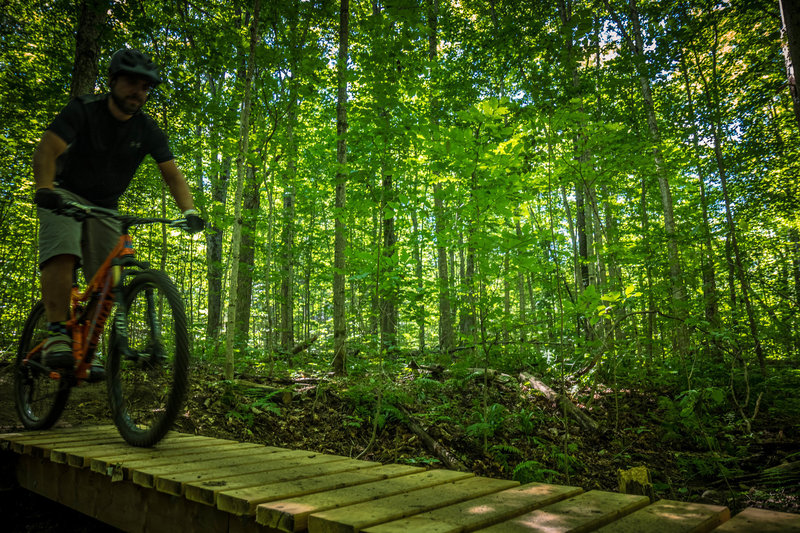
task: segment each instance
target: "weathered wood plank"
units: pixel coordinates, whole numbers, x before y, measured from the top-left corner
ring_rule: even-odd
[[[370,533],[452,533],[464,531],[472,531],[490,526],[564,499],[583,493],[582,488],[538,483],[531,483],[485,496],[399,520],[378,525],[363,530]]]
[[[255,444],[237,443],[233,441],[217,439],[218,442],[205,442],[186,445],[165,446],[158,449],[143,449],[139,448],[131,452],[125,451],[118,454],[91,458],[91,471],[111,476],[121,475],[133,465],[146,465],[155,466],[172,463],[179,458],[187,458],[187,460],[200,460],[205,456],[215,456],[258,447],[272,450],[276,452],[283,450],[279,448],[265,447]]]
[[[308,479],[340,472],[374,468],[381,465],[373,462],[353,460],[349,460],[307,465],[286,469],[258,472],[232,477],[220,478],[212,482],[196,482],[184,484],[184,494],[188,499],[209,505],[216,505],[219,492],[251,488]],[[417,472],[423,470],[417,468]]]
[[[42,445],[43,449],[49,448],[49,459],[54,462],[61,463],[68,463],[70,456],[77,456],[84,457],[89,454],[100,455],[114,453],[119,453],[125,450],[140,451],[144,449],[132,446],[125,442],[120,436],[114,439],[109,439],[85,440],[81,442],[62,443],[53,445]],[[206,442],[211,445],[215,439],[211,439],[203,437],[193,437],[185,438],[170,436],[164,438],[168,439],[165,444],[173,446],[184,446],[192,442]],[[74,466],[87,466],[88,462],[84,464],[77,464]]]
[[[66,453],[66,463],[79,468],[90,467],[91,463],[96,459],[108,457],[130,456],[137,453],[141,454],[144,449],[125,445],[116,448],[108,447],[101,448],[99,447],[94,448],[90,447],[83,449],[70,451]],[[186,442],[190,439],[182,439],[181,442],[174,442],[170,444],[166,444],[156,452],[150,449],[150,455],[157,454],[157,456],[162,457],[169,451],[174,451],[181,450],[184,455],[190,455],[195,451],[202,453],[198,450],[218,450],[223,449],[227,446],[235,447],[237,444],[225,444],[226,441],[217,440],[217,442],[211,441],[204,441]],[[146,454],[137,456],[141,458],[148,456]]]
[[[171,494],[182,495],[185,484],[191,482],[206,482],[259,472],[269,472],[316,464],[344,461],[349,460],[345,457],[333,455],[318,454],[301,450],[285,451],[270,455],[263,455],[260,459],[254,456],[252,461],[243,461],[239,464],[233,465],[221,465],[217,467],[201,471],[196,470],[192,471],[158,476],[156,482],[157,490]]]
[[[315,472],[312,477],[303,477],[303,473],[297,472],[292,480],[237,489],[219,490],[216,496],[216,505],[219,509],[238,515],[255,515],[257,506],[265,502],[291,498],[319,492],[327,491],[409,474],[421,472],[421,468],[399,465],[382,466],[378,463],[352,460],[320,465],[327,471],[323,473]],[[189,498],[189,486],[185,493]]]
[[[515,481],[476,477],[434,487],[413,491],[346,507],[312,514],[309,517],[309,530],[322,533],[356,533],[368,527],[414,515],[427,511],[493,493],[518,485]]]
[[[103,428],[95,430],[87,430],[65,434],[54,433],[50,435],[38,435],[34,437],[17,439],[10,442],[9,446],[11,450],[17,453],[34,455],[46,457],[54,445],[64,445],[84,443],[93,441],[114,442],[122,440],[115,428]]]
[[[727,507],[665,500],[660,500],[631,514],[625,516],[598,530],[604,533],[639,533],[647,531],[657,531],[661,533],[704,533],[709,532],[730,518],[730,513]]]
[[[119,444],[123,442],[122,438],[119,435],[109,434],[106,436],[94,436],[90,439],[84,438],[79,438],[79,440],[57,441],[52,441],[36,443],[16,443],[12,444],[12,449],[18,453],[49,459],[51,455],[52,451],[59,448],[73,446],[85,445],[87,441],[97,444]]]
[[[200,455],[175,457],[173,461],[164,462],[160,459],[153,461],[137,461],[123,466],[130,471],[131,479],[137,484],[147,487],[155,487],[156,480],[162,476],[177,475],[242,464],[248,464],[270,460],[281,460],[282,458],[302,455],[302,451],[284,450],[277,452],[261,446],[255,445],[251,447],[239,448],[225,452],[219,452],[211,451]]]
[[[11,441],[15,441],[53,435],[71,435],[77,433],[88,433],[96,431],[116,431],[116,426],[109,424],[95,425],[77,426],[66,428],[56,428],[44,430],[25,430],[8,433],[0,433],[0,440]]]
[[[594,530],[648,505],[650,501],[648,497],[598,491],[589,492],[549,505],[511,520],[503,522],[481,531],[496,533],[538,532],[555,533],[582,533]]]
[[[754,532],[763,533],[800,533],[800,515],[766,510],[754,508],[747,508],[713,531],[716,533],[750,533]]]
[[[304,531],[307,527],[310,514],[404,493],[408,491],[418,490],[460,480],[472,478],[474,474],[445,470],[432,470],[386,480],[283,500],[258,505],[256,513],[256,522],[287,532]]]

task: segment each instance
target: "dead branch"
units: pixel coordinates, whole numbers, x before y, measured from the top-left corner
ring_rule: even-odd
[[[534,388],[545,396],[549,400],[557,404],[575,419],[584,430],[598,431],[599,425],[576,406],[569,398],[562,394],[556,392],[543,382],[531,374],[521,373],[518,378],[521,384],[529,383]]]
[[[399,408],[403,413],[405,417],[405,425],[418,437],[419,437],[428,450],[432,452],[442,463],[446,468],[466,472],[471,471],[463,463],[448,450],[429,435],[412,417],[409,411],[405,407],[401,406]]]

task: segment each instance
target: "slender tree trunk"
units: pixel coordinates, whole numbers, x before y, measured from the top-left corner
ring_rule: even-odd
[[[239,265],[242,228],[242,200],[245,178],[245,171],[246,157],[249,151],[250,114],[251,108],[251,92],[255,66],[255,51],[258,41],[258,26],[261,0],[254,0],[253,15],[251,21],[249,46],[248,55],[246,59],[246,73],[244,83],[244,93],[240,118],[239,147],[236,163],[237,169],[237,184],[234,199],[234,220],[231,244],[231,261],[228,310],[226,333],[226,356],[224,373],[226,379],[233,379],[234,371],[234,354],[237,302]]]
[[[720,326],[718,310],[718,299],[716,283],[716,273],[713,242],[705,186],[705,179],[703,167],[700,161],[700,136],[697,130],[697,126],[693,126],[691,133],[696,158],[698,162],[696,166],[699,180],[703,249],[701,261],[701,268],[703,283],[703,292],[705,316],[712,328],[716,329]],[[693,98],[688,72],[688,68],[682,53],[680,63],[687,95],[688,111],[688,122],[693,125],[698,124],[698,118],[695,114]],[[715,342],[711,341],[711,356],[717,359],[722,356],[719,348]]]
[[[717,60],[718,38],[717,23],[714,19],[713,29],[714,33],[714,43],[711,49],[711,79],[709,80],[704,76],[699,58],[697,60],[697,65],[704,87],[706,96],[712,116],[712,132],[715,158],[717,165],[724,202],[729,243],[733,261],[733,269],[741,287],[741,297],[743,301],[756,354],[762,373],[766,373],[766,365],[764,352],[761,344],[757,320],[751,301],[751,291],[748,278],[743,265],[742,254],[738,242],[736,227],[733,219],[732,206],[727,181],[727,171],[722,150],[722,128],[721,107],[717,69]]]
[[[395,352],[397,348],[397,319],[398,315],[397,302],[397,287],[393,279],[395,270],[396,252],[395,215],[387,216],[383,214],[383,236],[382,279],[383,279],[380,302],[381,349],[389,353]],[[385,162],[382,166],[382,185],[383,195],[381,209],[381,213],[386,213],[387,209],[391,209],[390,202],[394,204],[395,193],[392,173]]]
[[[781,33],[781,38],[787,74],[787,80],[797,123],[800,128],[800,93],[797,82],[797,72],[800,67],[800,0],[779,0],[782,18]]]
[[[520,326],[519,337],[520,343],[523,344],[527,342],[527,303],[525,287],[525,270],[520,267],[517,276],[517,285],[516,289],[519,305],[518,314],[518,318]],[[520,218],[516,216],[515,225],[515,231],[518,239],[522,240],[522,232]],[[523,252],[521,249],[518,253],[521,256]],[[524,264],[520,260],[519,265]]]
[[[415,313],[418,329],[418,349],[420,354],[424,353],[426,348],[425,344],[426,330],[424,292],[424,286],[425,280],[423,271],[421,245],[420,243],[421,239],[419,221],[416,211],[412,208],[411,215],[413,228],[414,240],[412,254],[415,267],[415,276],[417,288],[417,292],[415,306]]]
[[[252,302],[253,282],[253,275],[255,264],[255,241],[256,219],[260,206],[260,198],[259,193],[260,185],[255,177],[255,169],[249,165],[246,170],[246,176],[245,189],[243,193],[242,229],[240,251],[240,258],[238,264],[239,272],[237,278],[237,306],[236,341],[237,345],[244,346],[248,345]]]
[[[337,159],[338,166],[335,179],[335,233],[334,256],[333,293],[334,348],[333,371],[337,376],[345,373],[347,329],[345,307],[346,231],[345,219],[347,174],[347,148],[346,144],[347,126],[347,66],[349,35],[349,0],[341,0],[340,6],[339,44],[337,62]]]
[[[679,322],[675,332],[676,349],[682,354],[686,354],[688,347],[688,335],[685,324],[685,320],[687,313],[686,298],[681,261],[677,241],[677,231],[670,185],[661,149],[662,140],[656,116],[643,42],[643,37],[637,4],[637,0],[629,0],[629,17],[631,24],[631,33],[627,33],[617,14],[610,6],[607,0],[603,0],[611,17],[616,21],[619,31],[623,34],[633,56],[634,66],[639,77],[641,94],[646,114],[649,134],[659,187],[667,246],[670,281],[672,295],[673,311]]]
[[[438,278],[439,340],[439,351],[443,354],[449,353],[453,346],[454,342],[453,320],[450,293],[450,279],[448,273],[448,265],[447,248],[445,244],[445,213],[442,187],[439,181],[434,181],[434,209],[436,240],[436,251]],[[431,65],[436,65],[438,60],[438,22],[439,0],[426,0],[426,5],[428,17],[428,57]],[[430,109],[430,121],[434,134],[434,143],[440,142],[438,126],[439,122],[439,102],[435,96],[431,98]],[[431,75],[432,83],[436,82],[438,77]]]
[[[100,36],[107,19],[107,13],[110,6],[108,0],[81,0],[80,5],[80,10],[76,35],[76,49],[70,93],[71,98],[94,92],[99,69]]]
[[[208,339],[218,339],[222,328],[222,291],[224,267],[223,258],[223,230],[217,225],[216,216],[208,216],[209,223],[206,233],[208,292],[208,319],[206,333]],[[226,158],[219,173],[211,179],[212,211],[224,209],[226,201],[231,169],[231,158]]]

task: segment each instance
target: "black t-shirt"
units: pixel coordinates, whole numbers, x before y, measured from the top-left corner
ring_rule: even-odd
[[[158,164],[175,158],[169,148],[166,136],[151,117],[140,111],[126,121],[116,120],[108,108],[108,95],[87,95],[71,100],[47,128],[66,142],[68,146],[67,151],[58,158],[56,182],[60,187],[73,192],[102,207],[116,208],[118,199],[127,188],[135,173],[145,156],[149,153]]]

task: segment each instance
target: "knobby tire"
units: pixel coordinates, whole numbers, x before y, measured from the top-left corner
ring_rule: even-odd
[[[23,363],[28,353],[47,336],[47,326],[43,302],[39,300],[32,310],[25,323],[19,345],[14,370],[14,394],[17,413],[24,427],[33,430],[41,430],[50,428],[57,422],[63,412],[71,391],[67,379],[53,379],[46,372]]]
[[[182,407],[187,389],[189,353],[185,313],[182,300],[173,282],[163,271],[143,270],[129,276],[122,290],[121,303],[112,322],[111,347],[107,371],[107,385],[114,422],[123,438],[132,446],[149,447],[159,442],[171,428]]]

